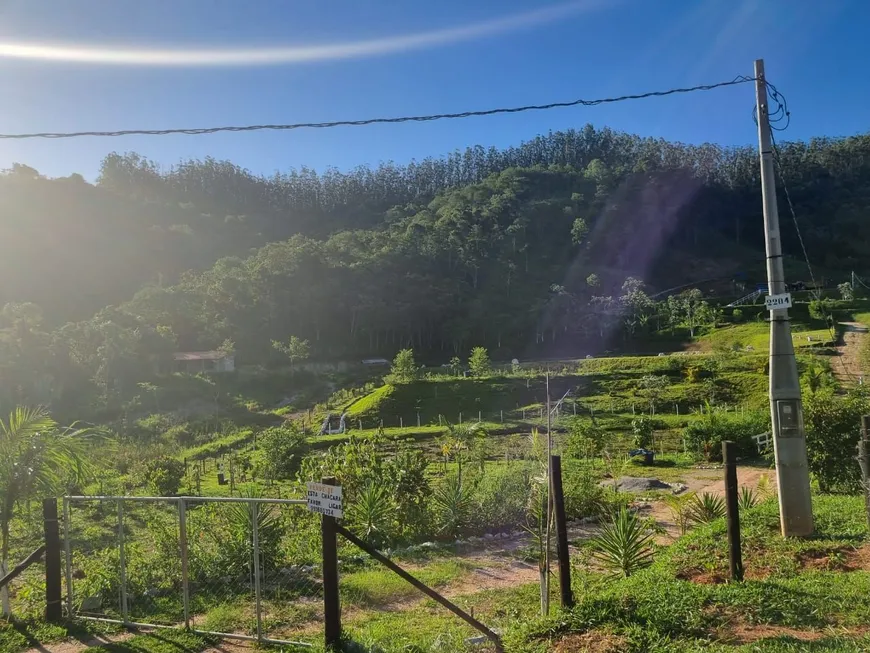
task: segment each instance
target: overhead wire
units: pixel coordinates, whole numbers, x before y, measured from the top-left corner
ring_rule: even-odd
[[[837,344],[838,338],[834,324],[833,316],[829,314],[821,297],[821,288],[819,288],[802,234],[793,201],[785,175],[781,154],[774,135],[773,131],[783,131],[788,125],[790,121],[790,113],[787,108],[787,101],[775,88],[772,95],[770,89],[772,85],[767,84],[769,98],[777,103],[778,107],[776,111],[780,122],[785,121],[785,127],[775,129],[771,124],[771,144],[775,166],[788,208],[808,271],[813,288],[811,294],[815,296],[833,343]],[[837,360],[846,376],[851,380],[855,382],[855,376],[838,355]]]
[[[307,122],[284,124],[261,124],[238,126],[224,126],[197,128],[149,129],[135,129],[103,131],[55,132],[44,132],[0,134],[0,140],[47,139],[59,139],[85,137],[156,136],[173,135],[201,135],[225,132],[284,131],[307,129],[317,129],[417,122],[429,122],[433,121],[518,113],[582,106],[588,107],[633,100],[712,90],[756,81],[755,77],[739,75],[731,80],[701,85],[591,100],[579,99],[570,101],[483,110],[425,115],[317,122]]]

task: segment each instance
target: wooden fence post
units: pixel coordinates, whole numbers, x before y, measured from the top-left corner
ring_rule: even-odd
[[[62,594],[61,547],[58,518],[57,498],[43,499],[43,513],[45,548],[45,563],[46,597],[45,617],[47,621],[60,621],[62,617]]]
[[[338,559],[337,554],[337,535],[335,518],[323,515],[321,519],[323,571],[325,646],[327,651],[338,651],[341,643],[341,615],[339,593]],[[330,477],[322,478],[322,483],[328,485],[335,485],[337,479]]]
[[[743,580],[743,571],[739,517],[738,490],[736,463],[737,443],[725,440],[722,444],[723,455],[727,527],[727,534],[729,545],[730,569],[731,579],[738,582]]]
[[[870,415],[862,416],[862,422],[861,426],[862,434],[857,446],[858,460],[861,472],[862,484],[865,500],[865,511],[867,515],[868,525],[870,527]]]
[[[563,608],[570,608],[574,606],[574,599],[571,587],[570,560],[569,553],[566,517],[562,479],[561,457],[556,455],[551,455],[549,460],[554,512],[557,536],[557,554],[559,562],[559,572],[561,604]]]

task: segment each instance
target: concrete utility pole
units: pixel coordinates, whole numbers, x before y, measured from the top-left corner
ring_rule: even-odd
[[[772,309],[770,323],[769,388],[780,514],[781,530],[784,537],[810,535],[814,530],[800,387],[787,309],[790,302],[785,307]],[[768,295],[784,295],[786,291],[784,276],[769,119],[769,108],[763,60],[755,60],[755,69],[758,128],[768,284]]]

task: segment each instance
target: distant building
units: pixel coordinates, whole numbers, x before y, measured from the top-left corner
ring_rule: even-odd
[[[173,371],[177,372],[194,374],[204,372],[231,372],[235,370],[234,361],[234,354],[216,350],[214,351],[190,352],[181,352],[173,354]]]
[[[390,365],[390,361],[386,359],[382,358],[372,358],[368,359],[364,359],[361,361],[363,365],[370,366],[386,366]]]

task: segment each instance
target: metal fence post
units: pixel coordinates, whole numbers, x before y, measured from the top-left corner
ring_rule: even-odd
[[[127,584],[126,573],[125,543],[124,526],[124,510],[123,501],[119,499],[117,503],[119,558],[120,588],[120,605],[122,616],[122,620],[125,622],[129,621],[128,616]]]
[[[259,505],[255,501],[250,504],[252,519],[252,533],[253,555],[254,579],[255,604],[256,616],[256,634],[258,642],[262,642],[262,621],[261,598],[260,563],[259,532],[258,522],[259,512]]]
[[[190,629],[189,578],[188,543],[187,534],[186,511],[186,503],[184,498],[179,498],[178,503],[179,533],[179,540],[181,560],[182,591],[184,620],[185,629]]]
[[[60,621],[62,617],[62,589],[61,556],[57,500],[53,498],[43,500],[43,513],[45,548],[45,566],[46,598],[45,617],[47,621]]]
[[[63,502],[64,543],[65,561],[65,568],[67,599],[67,613],[68,618],[72,618],[74,613],[73,598],[72,566],[71,543],[70,503],[68,498],[64,497]]]

